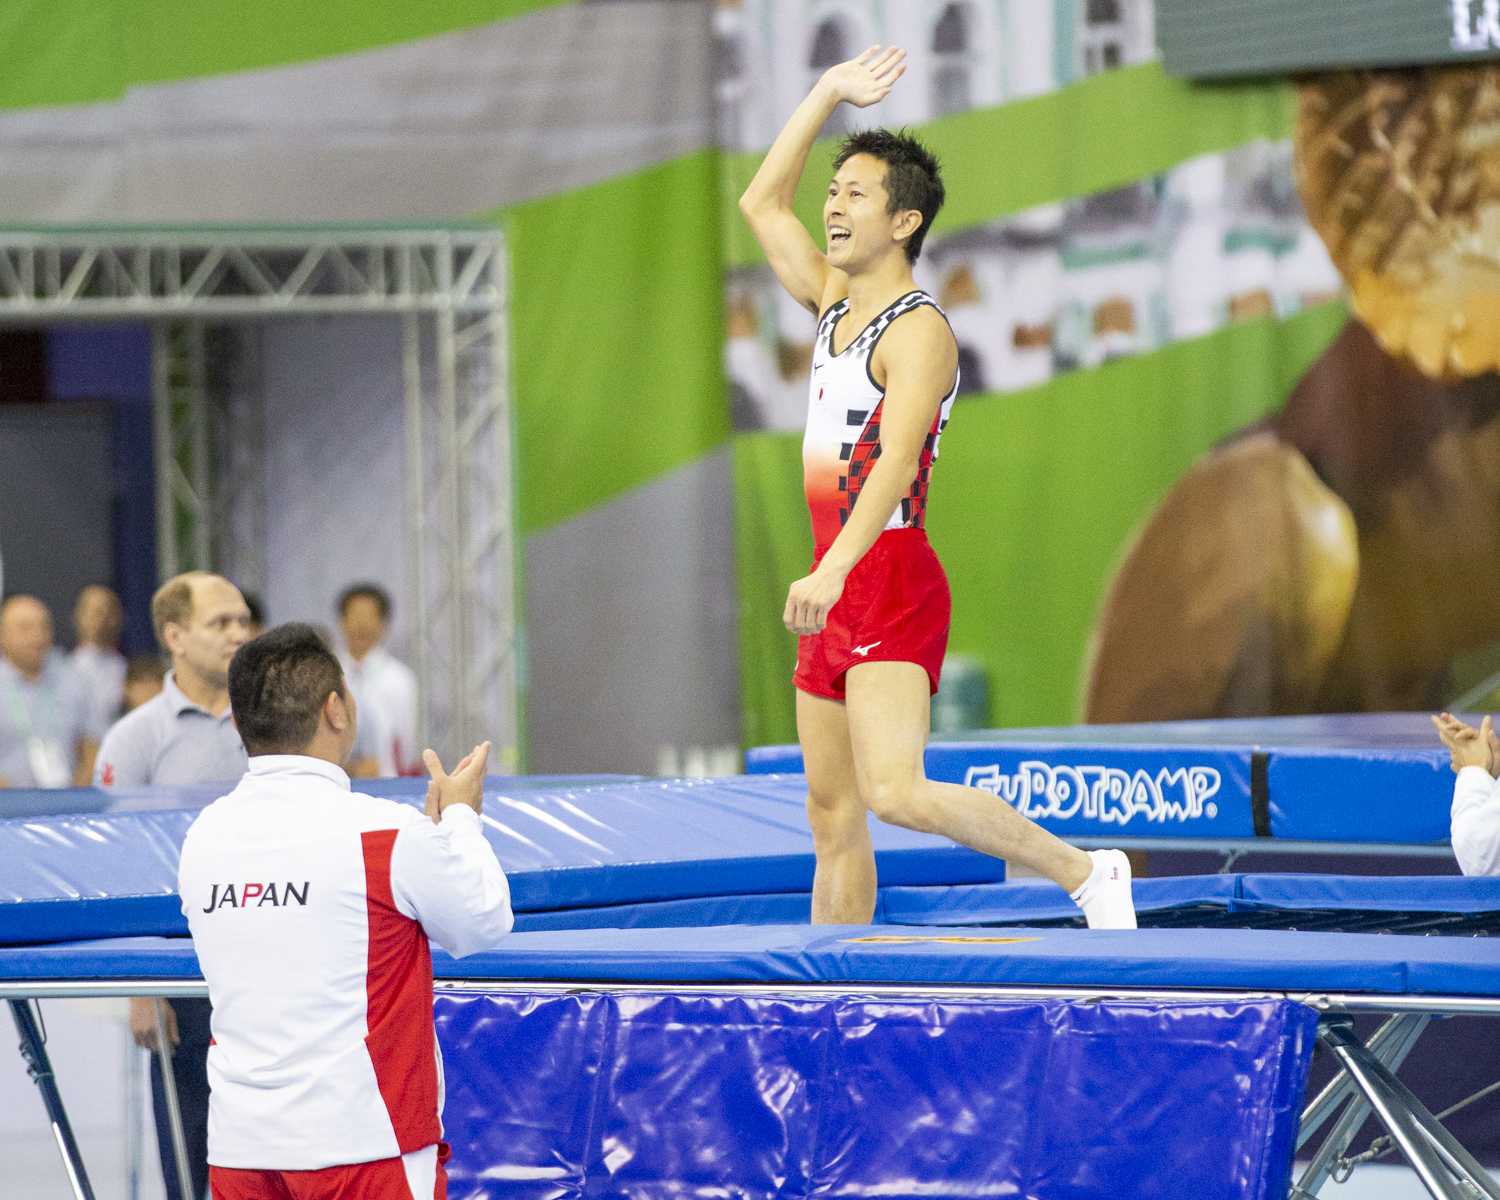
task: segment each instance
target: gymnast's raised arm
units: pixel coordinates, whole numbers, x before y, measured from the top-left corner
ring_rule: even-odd
[[[905,52],[895,47],[882,51],[877,45],[855,59],[829,68],[792,116],[772,146],[738,204],[781,283],[796,300],[815,315],[847,293],[847,282],[842,272],[832,267],[792,210],[796,189],[817,134],[841,101],[863,108],[881,100],[904,71]]]

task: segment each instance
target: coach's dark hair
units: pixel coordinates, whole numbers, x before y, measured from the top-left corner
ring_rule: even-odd
[[[906,242],[905,251],[909,262],[917,261],[924,239],[944,202],[945,194],[937,158],[912,136],[904,131],[876,129],[852,133],[841,144],[833,164],[835,173],[852,157],[859,154],[868,155],[886,164],[887,170],[884,185],[888,196],[887,211],[892,214],[909,210],[919,210],[923,222]]]
[[[236,726],[249,755],[300,753],[314,737],[318,727],[319,713],[331,692],[348,698],[341,665],[315,626],[291,622],[275,628],[240,646],[231,661],[228,674],[230,701]]]

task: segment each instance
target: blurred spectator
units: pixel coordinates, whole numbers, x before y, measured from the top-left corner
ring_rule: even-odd
[[[133,655],[127,662],[124,684],[124,712],[129,713],[160,694],[163,690],[166,667],[159,655],[155,654]]]
[[[108,586],[92,584],[82,589],[76,602],[73,617],[76,640],[72,663],[88,695],[92,727],[99,731],[105,730],[120,716],[126,672],[126,661],[117,648],[123,621],[123,610],[118,595]]]
[[[258,594],[246,592],[242,594],[250,615],[248,630],[249,638],[253,639],[265,631],[264,611]]]
[[[340,656],[348,684],[354,689],[360,728],[368,727],[372,738],[368,745],[374,756],[380,776],[421,774],[420,748],[416,744],[417,691],[415,674],[381,646],[388,628],[392,605],[388,594],[375,583],[360,583],[347,588],[339,598],[338,608],[346,652]]]
[[[99,731],[91,723],[87,692],[67,658],[52,654],[53,626],[46,606],[30,595],[15,595],[0,605],[0,786],[55,788],[86,785],[93,769]]]

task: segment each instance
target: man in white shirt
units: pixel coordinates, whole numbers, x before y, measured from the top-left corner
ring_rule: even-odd
[[[1478,731],[1446,712],[1433,718],[1445,747],[1450,751],[1452,768],[1457,774],[1451,813],[1451,838],[1454,854],[1465,876],[1500,875],[1500,785],[1495,778],[1500,772],[1500,740],[1494,732],[1490,716],[1485,716]]]
[[[338,608],[346,652],[340,656],[346,679],[354,694],[366,729],[362,737],[361,753],[368,751],[376,761],[380,776],[415,775],[422,773],[416,747],[417,689],[415,674],[383,647],[392,608],[389,596],[375,583],[360,583],[347,588],[340,596]]]
[[[43,602],[29,595],[14,595],[0,604],[0,787],[51,788],[86,786],[93,769],[99,734],[90,717],[88,697],[83,685],[66,657],[54,653],[51,615]]]
[[[127,665],[117,646],[124,617],[118,595],[110,588],[96,583],[82,588],[76,601],[73,617],[76,640],[71,662],[88,691],[92,723],[102,734],[121,715]]]
[[[448,777],[431,750],[424,755],[432,776],[425,810],[352,792],[344,769],[355,742],[357,707],[337,660],[311,626],[294,624],[276,628],[240,649],[230,667],[231,706],[250,755],[250,769],[235,790],[206,808],[189,830],[182,851],[178,888],[213,1005],[208,1142],[215,1200],[290,1197],[300,1200],[428,1200],[445,1196],[441,1057],[435,1038],[429,936],[457,957],[494,946],[513,926],[507,881],[482,832],[479,816],[488,742],[476,748]]]

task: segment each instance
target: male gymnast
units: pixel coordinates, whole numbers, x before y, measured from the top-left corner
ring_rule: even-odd
[[[739,204],[778,278],[796,300],[819,318],[803,452],[805,488],[817,547],[812,572],[791,585],[783,617],[787,628],[801,635],[795,676],[798,728],[809,786],[808,807],[817,860],[812,905],[813,923],[870,923],[876,898],[876,871],[866,812],[894,825],[930,832],[1033,869],[1067,888],[1093,928],[1135,928],[1128,859],[1118,849],[1082,853],[983,791],[925,779],[923,756],[949,628],[950,600],[946,577],[923,531],[930,470],[959,385],[957,341],[934,300],[915,286],[911,267],[945,195],[936,160],[913,137],[881,130],[853,134],[839,150],[823,213],[827,253],[822,253],[792,211],[796,187],[817,134],[841,101],[862,108],[882,100],[904,71],[904,50],[875,47],[825,73],[782,130]]]

